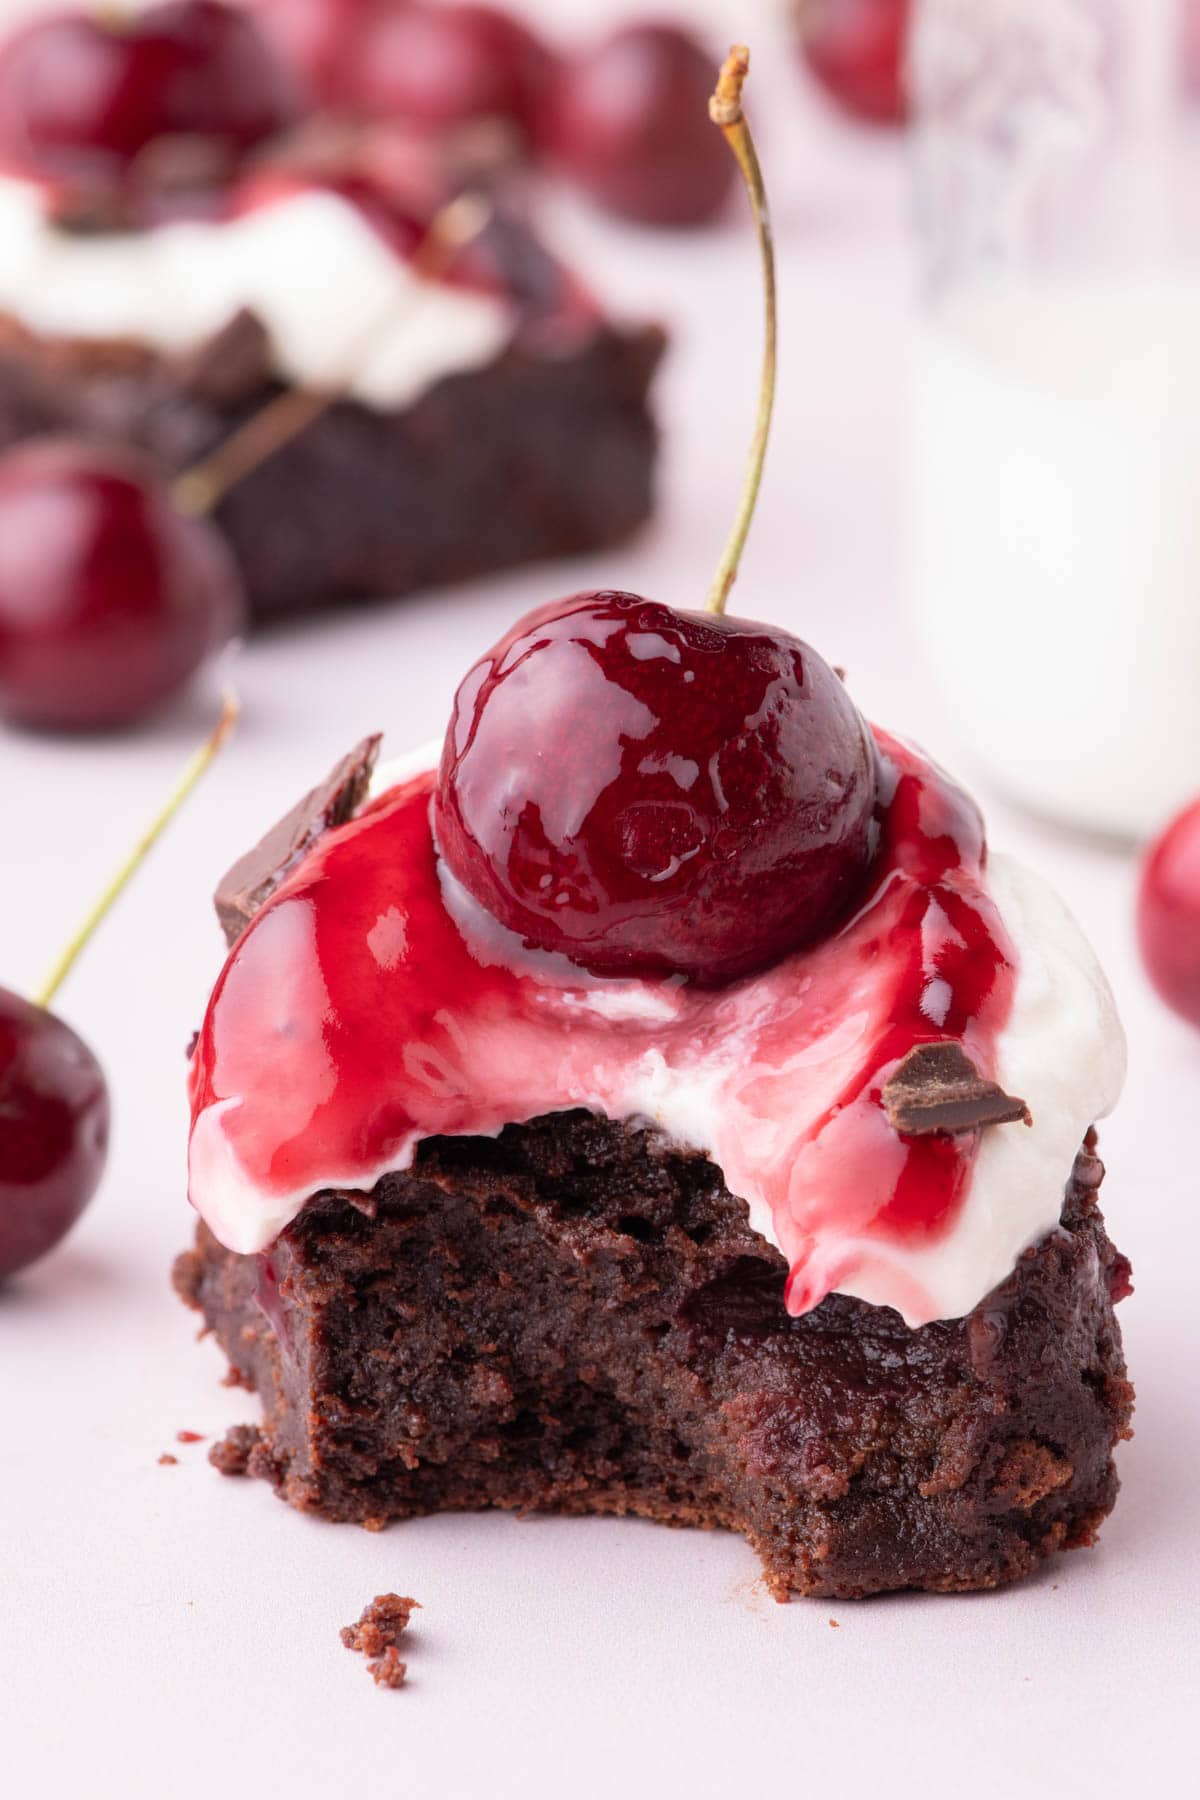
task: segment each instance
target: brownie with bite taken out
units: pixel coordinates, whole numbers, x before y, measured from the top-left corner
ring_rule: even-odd
[[[724,614],[751,512],[770,416],[775,314],[762,181],[739,101],[749,56],[736,46],[722,70],[711,109],[747,176],[767,272],[768,355],[749,477],[705,612],[683,611],[616,588],[582,593],[527,614],[472,666],[458,688],[440,755],[377,771],[378,739],[367,739],[221,882],[216,904],[229,947],[190,1060],[189,1192],[202,1221],[175,1277],[264,1409],[256,1437],[240,1430],[225,1465],[268,1477],[294,1506],[370,1526],[450,1507],[619,1513],[743,1532],[774,1591],[846,1598],[898,1589],[971,1590],[1016,1580],[1057,1550],[1091,1543],[1116,1496],[1114,1445],[1128,1433],[1132,1400],[1113,1308],[1129,1289],[1129,1268],[1103,1231],[1094,1122],[1116,1103],[1124,1073],[1124,1040],[1109,987],[1077,923],[1032,872],[990,850],[973,800],[919,749],[866,722],[833,668],[789,631]]]
[[[1087,1114],[1112,1102],[1120,1032],[1090,950],[1052,903],[1063,1039],[1028,1042],[1021,985],[1042,988],[1044,951],[1005,924],[1047,905],[1032,877],[988,876],[977,813],[924,757],[867,728],[815,653],[767,627],[688,617],[627,595],[586,596],[523,621],[462,683],[440,770],[371,782],[379,740],[367,739],[222,882],[217,905],[231,950],[193,1057],[192,1198],[205,1217],[176,1269],[176,1288],[214,1331],[237,1381],[260,1394],[263,1421],[220,1466],[268,1478],[293,1506],[370,1526],[449,1507],[615,1513],[740,1530],[757,1549],[771,1590],[843,1598],[900,1588],[967,1590],[1013,1581],[1058,1549],[1091,1544],[1117,1493],[1112,1449],[1128,1432],[1132,1398],[1113,1309],[1130,1282],[1096,1207],[1102,1172]],[[741,781],[787,751],[787,733],[744,738],[714,783],[712,744],[733,741],[731,714],[762,720],[764,695],[814,714],[845,775],[806,847],[794,782],[780,809],[773,868],[839,841],[844,854],[811,875],[801,916],[771,908],[772,872],[685,861],[664,882],[644,873],[678,852],[683,798],[694,833],[736,816]],[[572,837],[562,832],[577,767],[519,751],[533,681],[551,738],[590,692],[595,743],[638,703],[658,710]],[[496,782],[524,781],[527,802],[476,865],[430,817],[497,821]],[[784,952],[723,926],[721,884],[746,881],[737,902],[803,946]],[[1071,1103],[1085,1124],[1054,1118],[1059,1057],[1105,1061],[1100,1038],[1117,1034],[1108,1073],[1082,1072]],[[642,824],[623,894],[602,850],[634,841],[604,813],[625,801]],[[602,877],[610,900],[585,954],[608,968],[598,975],[563,955],[568,932],[595,925]],[[928,1016],[928,957],[947,983],[946,1036]],[[701,690],[687,718],[667,702],[676,675],[691,669]],[[572,896],[538,923],[539,867]],[[489,879],[526,910],[503,920],[478,902]],[[692,937],[690,981],[661,972],[661,949],[681,960]],[[867,1022],[848,1046],[837,1008],[851,1000]],[[635,950],[638,883],[656,928]]]

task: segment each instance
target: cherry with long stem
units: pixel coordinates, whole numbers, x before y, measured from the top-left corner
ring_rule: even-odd
[[[714,93],[709,102],[709,117],[722,131],[744,179],[758,235],[763,275],[765,322],[764,352],[756,419],[747,466],[734,523],[724,549],[708,597],[707,610],[718,615],[724,612],[727,598],[735,580],[754,511],[761,482],[773,410],[777,368],[777,302],[774,245],[764,181],[750,127],[742,108],[742,92],[749,70],[749,51],[745,45],[733,46],[722,67]]]
[[[228,738],[236,718],[236,701],[229,695],[213,731],[191,760],[159,813],[114,876],[32,1000],[0,987],[0,1280],[36,1262],[62,1239],[88,1204],[101,1178],[107,1154],[110,1106],[107,1084],[101,1064],[86,1042],[48,1006],[93,933]]]
[[[870,733],[833,669],[789,632],[724,614],[758,493],[771,416],[777,356],[774,259],[761,173],[740,102],[749,54],[736,45],[722,69],[710,114],[725,133],[747,183],[758,228],[766,290],[767,340],[755,433],[734,524],[704,613],[682,611],[615,587],[576,595],[526,616],[479,661],[460,684],[440,767],[433,817],[441,860],[460,888],[525,946],[556,953],[599,976],[681,976],[713,986],[747,976],[830,932],[862,896],[875,848],[876,763]]]
[[[238,702],[232,691],[227,691],[220,714],[211,732],[190,758],[165,803],[117,869],[59,956],[33,999],[36,1005],[48,1007],[99,925],[210,766],[234,730],[239,712]]]

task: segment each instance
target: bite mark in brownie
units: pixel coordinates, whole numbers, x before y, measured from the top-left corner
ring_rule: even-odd
[[[1091,1543],[1117,1492],[1112,1447],[1128,1434],[1131,1400],[1112,1303],[1127,1285],[1128,1265],[1109,1244],[1095,1200],[1103,1171],[1090,1135],[1075,1164],[1060,1227],[1023,1255],[1011,1276],[967,1316],[911,1330],[895,1312],[834,1294],[801,1318],[785,1311],[783,1256],[756,1234],[714,1165],[636,1129],[576,1111],[506,1128],[497,1139],[428,1139],[410,1172],[386,1175],[372,1192],[373,1219],[336,1192],[319,1194],[261,1259],[223,1249],[203,1225],[176,1269],[178,1289],[213,1325],[238,1380],[261,1394],[263,1435],[246,1463],[295,1506],[337,1520],[374,1524],[440,1510],[483,1507],[624,1514],[742,1531],[760,1555],[771,1591],[849,1598],[901,1587],[947,1591],[997,1586],[1026,1574],[1055,1550]]]

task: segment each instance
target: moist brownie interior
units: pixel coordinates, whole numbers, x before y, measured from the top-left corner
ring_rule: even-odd
[[[1128,1289],[1128,1265],[1109,1243],[1096,1202],[1103,1171],[1091,1133],[1076,1162],[1060,1227],[1022,1256],[1013,1274],[966,1317],[911,1330],[895,1312],[834,1294],[799,1319],[784,1310],[784,1258],[749,1228],[747,1213],[706,1158],[675,1152],[649,1133],[577,1111],[506,1128],[498,1138],[429,1139],[409,1172],[385,1176],[370,1195],[319,1194],[260,1259],[225,1251],[203,1225],[175,1270],[178,1290],[215,1331],[238,1381],[261,1395],[262,1428],[217,1465],[268,1477],[293,1506],[368,1526],[444,1509],[495,1507],[577,1513],[631,1513],[678,1525],[727,1526],[744,1533],[759,1554],[771,1591],[845,1598],[902,1588],[957,1590],[992,1587],[1024,1575],[1054,1550],[1091,1543],[1118,1490],[1111,1450],[1127,1432],[1132,1400],[1112,1306]]]

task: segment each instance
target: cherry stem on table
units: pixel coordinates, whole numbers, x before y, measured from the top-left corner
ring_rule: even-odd
[[[210,513],[233,487],[308,428],[343,396],[374,350],[388,338],[402,320],[403,312],[392,300],[369,320],[347,345],[341,373],[320,391],[288,388],[253,414],[212,452],[178,475],[171,490],[179,510],[194,515]],[[463,248],[481,233],[493,215],[489,203],[477,194],[463,193],[436,212],[408,265],[415,278],[433,281],[443,274]],[[420,294],[407,295],[409,307],[415,307]]]
[[[115,873],[54,965],[43,985],[33,997],[34,1003],[44,1007],[49,1005],[96,929],[222,748],[235,726],[239,710],[237,698],[231,691],[226,693],[219,718],[209,736],[192,755],[166,802]]]
[[[749,69],[749,51],[744,45],[733,46],[723,65],[709,107],[710,119],[721,129],[741,171],[747,189],[759,241],[762,262],[765,308],[765,340],[756,422],[737,512],[710,590],[706,610],[716,614],[724,613],[726,601],[734,582],[756,504],[764,464],[773,407],[777,360],[777,312],[774,246],[764,183],[750,128],[742,109],[742,91]]]

